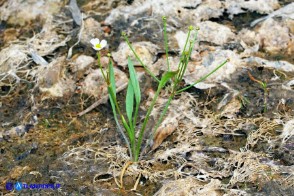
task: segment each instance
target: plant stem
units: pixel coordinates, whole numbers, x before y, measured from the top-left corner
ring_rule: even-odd
[[[196,33],[192,41],[191,39],[190,42],[188,52],[184,51],[186,50],[187,44],[190,38],[191,30],[192,32],[193,26],[192,28],[190,25],[189,30],[185,45],[184,50],[182,53],[181,60],[178,67],[179,67],[179,73],[176,78],[177,78],[177,82],[176,89],[178,86],[178,84],[182,79],[184,75],[189,62],[190,57],[196,41],[197,39],[198,32],[198,28],[196,28],[195,33]]]
[[[129,40],[125,33],[122,33],[122,35],[124,38],[129,47],[135,56],[136,58],[148,73],[148,74],[154,78],[157,82],[161,82],[160,81],[147,67],[142,61],[134,50],[130,42],[129,41]]]
[[[226,60],[218,66],[212,71],[208,74],[198,80],[192,84],[182,89],[177,91],[176,94],[178,94],[192,87],[200,82],[201,82],[203,81],[219,69],[226,64],[229,60],[228,59]]]
[[[130,140],[130,145],[133,152],[133,157],[134,159],[135,143],[135,138],[131,129],[128,125],[118,105],[118,103],[116,99],[112,88],[111,86],[112,85],[108,86],[108,91],[114,102],[116,109],[118,112],[124,126],[125,130],[126,130]]]
[[[167,32],[166,28],[167,30],[166,23],[166,18],[165,16],[161,19],[163,19],[164,29],[163,28],[164,32],[164,41],[166,56],[167,61],[168,71],[170,71],[170,66],[168,56],[168,41],[167,36]]]
[[[157,99],[159,95],[159,91],[157,92],[156,93],[154,99],[152,101],[151,105],[150,105],[146,114],[146,116],[140,131],[139,134],[138,140],[137,143],[137,151],[135,155],[135,161],[138,161],[138,158],[140,153],[141,145],[143,137],[144,132],[152,111]]]
[[[121,134],[127,145],[129,151],[130,157],[133,161],[133,154],[132,149],[130,145],[130,143],[127,138],[120,125],[117,118],[117,115],[114,116],[114,117],[116,125],[118,129],[119,133],[121,133]]]
[[[102,67],[101,60],[101,56],[100,58],[101,54],[100,56],[100,51],[97,52],[98,63],[104,79],[107,83],[107,77],[106,77]]]
[[[167,112],[169,106],[171,102],[175,95],[175,93],[172,93],[169,97],[169,98],[165,106],[163,111],[162,112],[158,121],[156,124],[156,125],[153,131],[151,136],[149,137],[152,138],[154,137],[154,135],[162,122],[164,117]]]

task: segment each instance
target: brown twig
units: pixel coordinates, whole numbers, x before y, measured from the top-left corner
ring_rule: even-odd
[[[251,80],[258,83],[262,85],[263,83],[263,82],[254,78],[248,70],[248,75]]]
[[[91,106],[79,113],[78,114],[79,117],[89,112],[101,104],[106,103],[109,97],[110,96],[106,95],[104,96],[100,99],[91,105]],[[118,93],[127,87],[128,82],[125,83],[119,87],[118,87],[116,92]]]

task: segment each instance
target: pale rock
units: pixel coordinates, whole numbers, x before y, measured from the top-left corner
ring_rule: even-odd
[[[91,45],[90,42],[90,40],[94,38],[98,38],[101,39],[103,34],[102,29],[100,23],[95,20],[96,19],[91,18],[87,18],[84,22],[84,28],[82,32],[81,40],[81,44],[82,43],[86,45]]]
[[[181,52],[183,52],[187,37],[188,34],[183,32],[184,31],[179,30],[181,31],[177,31],[174,36],[178,44],[178,46]]]
[[[219,24],[215,22],[207,21],[203,22],[202,22],[198,25],[200,28],[198,38],[199,41],[204,41],[216,44],[218,45],[222,45],[231,41],[235,39],[235,35],[231,30],[230,28],[223,25]]]
[[[285,24],[289,29],[290,32],[293,36],[294,32],[294,19],[287,19],[283,20]]]
[[[245,49],[244,50],[240,55],[243,57],[247,57],[255,53],[259,50],[260,44],[256,37],[256,33],[253,31],[247,29],[243,29],[238,33],[237,38],[240,42],[241,46]]]
[[[107,95],[108,90],[107,89],[107,84],[103,77],[102,73],[100,69],[94,69],[96,70],[92,70],[82,83],[82,92],[88,95],[93,96],[99,99],[103,98],[106,94]],[[125,73],[116,68],[114,68],[115,79],[116,83],[116,88],[121,88],[119,87],[124,86],[128,83],[128,79]],[[104,72],[106,71],[105,69]]]
[[[250,56],[252,57],[250,57],[243,59],[244,62],[250,65],[254,65],[260,67],[271,68],[287,72],[294,72],[294,65],[286,61],[271,61],[258,57]]]
[[[94,64],[95,60],[93,57],[84,55],[81,55],[79,56],[74,60],[72,68],[72,71],[76,73],[77,78],[79,78],[83,77],[84,73]]]
[[[228,50],[221,50],[219,49],[215,51],[210,53],[202,58],[202,61],[200,66],[195,66],[194,69],[187,69],[186,73],[183,78],[187,84],[192,84],[196,81],[208,74],[218,66],[222,63],[229,58],[231,60],[230,61],[220,68],[206,79],[202,82],[199,83],[195,85],[195,87],[201,89],[205,89],[210,88],[216,86],[216,82],[217,83],[221,82],[226,79],[230,79],[231,75],[236,71],[237,67],[241,66],[244,64],[241,59],[239,55],[232,51]]]
[[[252,27],[259,23],[260,22],[264,20],[266,20],[270,18],[278,17],[282,17],[284,19],[290,19],[294,20],[294,2],[292,3],[291,3],[275,11],[264,17],[262,17],[253,21],[250,25]]]
[[[229,97],[233,94],[231,92],[227,94],[226,94],[222,100],[218,105],[218,110],[221,111],[220,114],[223,117],[225,117],[229,119],[236,119],[237,117],[237,113],[240,112],[241,107],[242,109],[242,104],[240,100],[238,99],[237,94],[232,97]],[[223,107],[220,106],[223,104]],[[224,104],[225,103],[227,104]]]
[[[278,0],[226,0],[225,3],[225,8],[226,8],[228,13],[230,14],[229,17],[232,18],[236,15],[241,13],[245,13],[246,11],[244,10],[248,10],[252,12],[254,11],[259,13],[262,14],[267,14],[272,12],[280,7]]]
[[[39,17],[43,20],[44,20],[56,13],[58,13],[63,3],[63,1],[59,0],[52,0],[48,1],[44,0],[31,0],[27,1],[19,0],[14,0],[12,1],[4,1],[4,2],[0,8],[0,18],[2,21],[6,21],[11,24],[25,25],[27,23],[33,20],[36,20],[38,16]]]
[[[282,138],[282,142],[285,143],[288,139],[294,135],[294,121],[293,119],[288,121],[287,121],[284,126],[282,132],[283,133],[279,136]]]
[[[81,26],[82,22],[83,18],[82,20],[82,15],[80,10],[77,4],[77,1],[75,0],[70,0],[69,6],[69,10],[71,11],[73,19],[77,25]]]
[[[75,82],[70,78],[66,75],[66,68],[67,64],[65,58],[66,57],[59,57],[46,66],[42,66],[38,67],[38,75],[37,84],[41,92],[45,94],[44,100],[46,98],[55,97],[59,97],[70,96],[74,91],[76,87]]]
[[[243,41],[248,46],[253,46],[260,43],[258,42],[260,41],[256,40],[256,38],[257,34],[253,31],[245,28],[238,32],[238,35],[237,35],[239,39]]]
[[[93,57],[84,55],[80,55],[79,58],[78,56],[74,63],[75,65],[73,72],[74,71],[78,71],[88,69],[95,61],[95,59]]]
[[[103,75],[100,69],[94,69],[96,70],[92,70],[86,77],[83,83],[82,84],[82,92],[88,95],[94,96],[95,97],[99,97],[107,94],[107,86],[106,82],[103,77]]]
[[[158,47],[152,43],[150,42],[137,42],[132,44],[133,47],[135,51],[142,61],[147,67],[151,66],[154,62],[156,58]],[[128,56],[130,56],[130,57],[133,62],[135,66],[141,66],[141,64],[135,57],[133,53],[126,42],[122,42],[119,46],[117,51],[112,53],[113,60],[119,65],[125,67],[127,67],[126,66],[128,62]]]
[[[82,7],[80,8],[84,11],[87,12],[87,11],[91,12],[95,12],[95,16],[97,14],[105,15],[116,7],[120,6],[121,5],[126,5],[126,1],[116,0],[100,0],[98,1],[84,1],[84,3]]]
[[[192,19],[192,24],[195,24],[196,22],[205,21],[211,18],[218,18],[223,15],[224,9],[222,4],[221,1],[217,0],[205,0],[207,1],[203,1],[196,9],[191,11]]]
[[[275,54],[282,52],[285,52],[291,55],[294,50],[294,45],[292,29],[293,21],[285,19],[283,22],[279,22],[272,18],[269,18],[262,23],[260,27],[259,27],[254,30],[242,29],[238,34],[238,39],[242,41],[241,43],[245,50],[248,49],[246,52],[251,51],[252,53],[257,52],[260,48],[265,50],[270,53]]]
[[[257,38],[265,49],[266,50],[272,53],[276,53],[281,51],[282,50],[287,50],[288,44],[292,38],[291,37],[289,31],[287,27],[271,18],[262,23],[262,24],[260,28],[257,32]]]
[[[173,36],[175,31],[179,29],[188,27],[190,25],[196,26],[199,22],[207,20],[211,18],[218,18],[223,14],[224,10],[220,1],[216,0],[206,0],[208,1],[196,0],[191,1],[187,0],[182,1],[166,0],[139,0],[127,6],[119,6],[111,11],[110,15],[105,20],[106,24],[118,26],[122,24],[122,28],[126,29],[126,33],[136,42],[141,41],[143,36],[146,37],[154,43],[159,46],[161,50],[164,50],[162,27],[163,27],[162,16],[167,16],[167,32],[171,39],[169,39],[169,47],[170,51],[175,51],[176,46],[176,41]]]
[[[104,68],[107,68],[109,64],[109,57],[105,56],[102,56],[100,59],[101,66]]]
[[[294,35],[294,17],[293,18],[293,19],[284,19],[283,21],[285,25],[289,28],[291,39],[289,43],[288,42],[288,47],[287,52],[288,54],[293,56],[294,52],[294,38],[293,40]],[[294,15],[294,11],[293,10],[293,15]]]
[[[192,61],[201,61],[202,58],[199,52],[195,50],[194,49],[191,53],[191,56],[190,57]]]
[[[294,52],[294,39],[290,39],[292,40],[288,43],[288,47],[287,51],[288,55],[293,56]]]
[[[221,188],[221,181],[219,180],[212,179],[208,184],[204,184],[198,180],[193,177],[189,176],[189,177],[172,181],[170,181],[164,184],[154,195],[155,196],[163,196],[167,195],[172,196],[187,195],[208,196],[206,195],[213,196],[219,196],[223,195],[220,190]]]
[[[153,43],[161,44],[163,39],[162,33],[162,26],[161,17],[166,15],[167,19],[167,32],[169,33],[173,31],[182,27],[186,27],[190,25],[195,25],[200,22],[212,18],[217,18],[223,14],[224,10],[220,1],[216,0],[209,0],[205,1],[199,0],[195,0],[191,1],[187,0],[182,1],[166,0],[149,0],[145,1],[142,0],[134,2],[131,6],[120,6],[112,10],[109,16],[105,19],[105,23],[110,25],[115,24],[126,24],[125,27],[134,40],[139,41],[141,37],[138,37],[138,31],[142,34],[146,33],[150,37],[153,39]],[[169,45],[173,46],[173,42]]]
[[[184,33],[184,32],[180,30],[175,33],[174,37],[177,43],[177,45],[179,49],[179,50],[181,54],[184,50],[184,46],[185,48],[186,41],[188,37],[188,33]],[[190,36],[189,40],[193,40],[195,36],[195,31],[192,31]],[[198,49],[199,47],[198,48],[197,38],[195,44],[193,47],[193,49]],[[189,44],[189,42],[186,47],[186,50],[188,50]],[[196,54],[193,54],[194,58]]]
[[[148,10],[152,10],[152,15],[155,16],[173,16],[168,19],[173,19],[173,23],[180,25],[178,22],[180,18],[190,18],[191,10],[190,12],[187,8],[186,10],[185,7],[195,7],[195,8],[203,1],[201,0],[185,0],[181,1],[167,0],[152,0],[142,1],[142,0],[135,3],[130,6],[123,6],[119,7],[116,9],[112,10],[111,14],[106,18],[105,22],[109,24],[113,23],[119,18],[127,19],[140,14],[148,12]]]

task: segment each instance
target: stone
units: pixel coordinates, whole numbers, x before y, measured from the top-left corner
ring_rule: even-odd
[[[135,51],[145,65],[148,66],[152,65],[155,61],[157,53],[158,47],[152,43],[150,42],[136,42],[132,44]],[[112,56],[114,61],[119,65],[123,67],[126,67],[128,62],[128,56],[130,56],[130,57],[133,62],[135,66],[142,66],[140,62],[138,61],[126,42],[122,42],[119,46],[118,50],[116,52],[112,52]]]
[[[78,79],[81,78],[82,78],[85,73],[90,67],[90,66],[94,64],[95,60],[93,57],[84,55],[81,55],[79,56],[74,60],[72,68],[72,71],[75,72]]]
[[[33,0],[27,1],[19,0],[16,0],[12,1],[5,1],[1,7],[0,8],[0,19],[3,21],[7,21],[9,24],[20,25],[22,26],[31,21],[36,20],[39,16],[43,21],[54,14],[59,12],[62,4],[63,4],[63,1],[59,0],[52,0],[48,1],[44,0]]]
[[[107,95],[108,90],[107,89],[107,84],[103,77],[102,73],[100,69],[94,69],[96,70],[92,70],[82,83],[82,92],[90,96],[93,96],[99,99],[103,98],[106,94]],[[114,68],[114,72],[115,76],[116,84],[117,89],[119,89],[123,86],[124,88],[128,82],[128,79],[125,73],[121,71],[117,68]]]
[[[289,28],[282,23],[278,22],[271,18],[268,19],[262,23],[261,27],[257,30],[257,40],[259,40],[259,42],[262,48],[271,53],[277,53],[281,51],[286,51],[288,48],[288,46],[292,39],[290,33]]]
[[[205,89],[210,88],[216,86],[216,83],[224,81],[226,79],[230,79],[232,74],[236,71],[237,67],[241,66],[244,64],[237,53],[234,52],[229,50],[221,50],[219,49],[204,56],[203,56],[201,64],[194,67],[194,69],[187,69],[187,71],[183,78],[187,84],[192,84],[196,81],[208,74],[218,66],[222,63],[229,58],[231,60],[224,65],[224,66],[219,69],[213,74],[203,81],[195,85],[195,87],[201,89]]]
[[[200,30],[199,31],[199,36],[198,34],[199,41],[204,41],[216,44],[217,45],[222,45],[231,41],[235,39],[235,35],[231,30],[230,28],[224,25],[219,24],[215,22],[207,21],[199,23]]]
[[[225,7],[230,15],[229,16],[232,20],[233,16],[241,13],[245,13],[247,9],[248,10],[252,12],[257,12],[261,14],[267,14],[272,12],[280,7],[278,0],[226,0],[225,3]]]
[[[159,189],[160,190],[153,195],[156,196],[163,196],[167,195],[174,196],[195,195],[200,196],[208,196],[206,195],[215,196],[219,196],[223,195],[220,190],[221,188],[221,182],[218,180],[212,179],[210,183],[204,185],[193,177],[190,176],[184,179],[180,179],[173,181],[167,182],[167,183],[163,185],[163,187]]]
[[[102,33],[103,35],[102,29],[100,23],[96,21],[96,20],[92,18],[89,18],[84,21],[84,27],[83,32],[81,38],[81,43],[82,43],[89,46],[91,45],[90,42],[91,39],[96,38],[102,39]]]
[[[250,57],[243,59],[244,62],[248,64],[257,66],[262,67],[271,68],[287,72],[294,72],[294,65],[286,61],[270,61],[259,57],[255,57],[253,56],[251,57]]]
[[[74,91],[76,87],[75,82],[70,78],[66,75],[66,66],[67,64],[65,60],[65,57],[59,57],[51,62],[48,66],[40,66],[38,69],[37,80],[37,84],[41,92],[45,94],[43,99],[54,97],[59,97],[70,96]]]

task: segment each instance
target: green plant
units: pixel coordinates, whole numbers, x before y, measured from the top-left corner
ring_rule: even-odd
[[[251,80],[259,84],[260,86],[263,90],[264,97],[263,98],[264,103],[263,104],[263,111],[264,113],[267,112],[267,98],[268,92],[267,83],[254,78],[248,70],[248,75]]]
[[[180,90],[180,83],[182,80],[184,75],[194,46],[196,41],[199,28],[189,27],[186,42],[179,62],[177,71],[170,71],[168,56],[168,48],[166,28],[166,17],[163,17],[164,27],[164,40],[168,70],[159,80],[142,61],[133,48],[128,38],[123,31],[122,36],[135,56],[135,57],[145,69],[148,74],[158,83],[157,89],[154,97],[148,109],[137,138],[136,137],[136,132],[139,108],[141,100],[141,94],[139,84],[133,63],[128,56],[128,66],[130,78],[128,84],[125,103],[126,111],[126,118],[123,114],[117,100],[116,93],[115,79],[113,65],[109,54],[109,64],[108,69],[105,74],[100,62],[100,51],[103,47],[99,41],[100,40],[93,41],[94,49],[98,50],[97,54],[100,67],[103,76],[108,86],[108,92],[115,121],[119,131],[122,135],[128,147],[131,159],[136,162],[140,159],[141,147],[145,130],[152,111],[162,89],[170,82],[171,84],[171,88],[168,100],[160,116],[150,137],[152,138],[163,120],[165,115],[172,100],[176,95],[192,87],[196,84],[204,80],[228,62],[228,60],[226,60],[212,71],[192,84]],[[123,131],[118,119],[119,117],[125,131]],[[192,35],[194,31],[193,39],[189,39]]]

